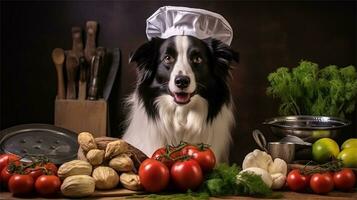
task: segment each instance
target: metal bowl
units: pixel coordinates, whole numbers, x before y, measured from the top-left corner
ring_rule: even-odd
[[[351,124],[349,121],[342,119],[334,117],[320,116],[312,116],[298,115],[296,116],[287,116],[274,118],[266,120],[263,124],[269,125],[272,132],[279,137],[284,137],[288,135],[296,136],[307,142],[313,142],[320,138],[327,137],[332,138],[336,138],[340,133],[343,128]]]

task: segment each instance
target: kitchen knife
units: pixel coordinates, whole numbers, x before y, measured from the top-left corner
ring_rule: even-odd
[[[97,100],[98,98],[98,92],[100,84],[100,77],[102,69],[104,62],[105,48],[103,47],[98,47],[96,53],[96,54],[92,59],[90,72],[90,80],[88,94],[88,99],[91,100]]]
[[[86,41],[86,45],[84,51],[84,55],[87,62],[87,63],[91,63],[92,57],[96,55],[96,37],[98,25],[96,21],[87,21],[86,26],[87,37]]]
[[[55,48],[52,52],[52,59],[55,65],[57,73],[57,99],[65,99],[65,94],[63,70],[63,66],[65,59],[65,54],[63,49],[59,48]]]
[[[108,100],[109,96],[110,96],[111,90],[115,80],[116,76],[121,60],[121,53],[119,48],[114,48],[112,52],[112,60],[110,69],[106,82],[104,86],[103,93],[103,98],[106,100]]]
[[[80,100],[84,100],[86,99],[87,81],[87,71],[86,62],[84,57],[80,57],[79,60],[79,68],[80,72],[79,85],[78,99]]]
[[[66,61],[67,79],[67,99],[76,99],[76,79],[78,68],[79,62],[78,58],[73,51],[72,52],[71,50],[67,52]]]

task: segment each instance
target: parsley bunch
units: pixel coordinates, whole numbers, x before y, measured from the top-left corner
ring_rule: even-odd
[[[286,67],[278,68],[275,72],[268,74],[268,80],[270,84],[266,91],[268,95],[280,100],[279,114],[284,115],[299,115],[332,116],[344,118],[346,114],[352,113],[355,109],[357,96],[357,73],[355,67],[351,65],[343,68],[333,65],[320,69],[318,64],[308,61],[301,61],[299,65],[291,70]]]

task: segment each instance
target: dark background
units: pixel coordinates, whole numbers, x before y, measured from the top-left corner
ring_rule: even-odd
[[[56,93],[56,75],[55,68],[51,60],[51,50],[56,47],[70,49],[72,44],[70,31],[72,26],[84,26],[87,20],[97,20],[100,25],[98,45],[110,48],[121,47],[123,59],[120,74],[110,99],[111,127],[114,135],[119,136],[122,132],[120,125],[125,115],[122,111],[123,100],[134,88],[136,76],[134,65],[128,63],[128,54],[146,41],[145,28],[145,20],[162,5],[175,5],[204,8],[222,14],[230,23],[234,30],[232,48],[240,52],[241,61],[233,70],[232,91],[236,108],[235,114],[237,125],[233,132],[234,145],[231,149],[231,161],[241,162],[245,154],[257,147],[250,136],[253,129],[259,128],[265,131],[269,141],[274,139],[266,128],[260,124],[267,118],[277,116],[277,102],[266,96],[267,75],[278,67],[286,66],[291,67],[297,66],[302,58],[318,63],[322,66],[333,64],[343,67],[352,64],[357,66],[356,45],[356,1],[342,2],[301,2],[259,1],[255,2],[231,1],[119,1],[25,2],[11,2],[1,1],[1,123],[0,129],[24,123],[54,123],[54,101]],[[356,113],[349,118],[355,123],[344,133],[344,137],[357,136]]]

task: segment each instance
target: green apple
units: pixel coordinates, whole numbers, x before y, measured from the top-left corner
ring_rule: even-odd
[[[330,133],[331,134],[329,130],[316,130],[312,132],[312,136],[315,138],[326,138],[330,137]]]
[[[318,140],[312,145],[312,155],[314,160],[318,162],[323,163],[329,161],[333,158],[337,158],[338,155],[340,151],[339,152],[339,147],[337,143],[333,140],[329,138],[322,138]]]
[[[352,147],[357,148],[357,138],[351,138],[347,140],[342,144],[341,149],[351,148]]]
[[[337,158],[343,162],[344,166],[344,167],[348,167],[355,168],[357,167],[357,147],[349,147],[351,148],[346,148],[340,152]]]

